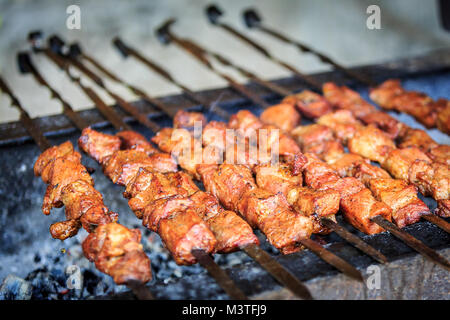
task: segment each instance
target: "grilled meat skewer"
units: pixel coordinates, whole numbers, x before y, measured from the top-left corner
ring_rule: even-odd
[[[145,226],[153,231],[158,232],[171,253],[178,264],[191,264],[197,262],[192,253],[193,249],[202,249],[208,252],[230,252],[246,245],[253,244],[258,244],[258,240],[246,223],[232,212],[223,210],[211,196],[198,189],[189,176],[182,172],[177,172],[176,166],[161,166],[161,157],[172,160],[168,154],[156,153],[154,149],[150,156],[142,151],[134,149],[135,144],[141,147],[145,143],[149,144],[144,138],[136,133],[120,133],[116,136],[107,135],[85,128],[79,140],[80,147],[102,164],[104,172],[113,182],[126,187],[125,195],[129,200],[130,207],[142,221]],[[102,141],[115,140],[120,143],[121,138],[131,149],[125,150],[104,150]],[[177,225],[187,229],[179,229],[176,234],[172,228]],[[216,238],[211,230],[215,231]],[[230,226],[234,227],[233,232]]]
[[[446,99],[440,99],[435,101],[423,93],[405,90],[401,85],[399,80],[392,79],[384,82],[377,87],[370,90],[370,98],[383,108],[387,110],[393,110],[406,113],[411,115],[418,121],[428,128],[432,128],[436,127],[441,131],[447,134],[450,134],[450,102]]]
[[[97,269],[111,276],[117,284],[124,284],[132,280],[144,283],[151,279],[150,261],[144,252],[140,243],[141,235],[139,229],[129,229],[117,223],[118,215],[110,210],[105,206],[101,195],[93,186],[93,181],[86,169],[81,163],[81,155],[73,149],[72,144],[68,141],[58,146],[52,147],[44,151],[37,160],[34,167],[35,175],[41,176],[43,181],[48,184],[43,206],[43,214],[49,214],[52,207],[58,207],[65,206],[67,220],[51,224],[50,231],[53,238],[63,240],[76,234],[81,226],[91,234],[83,241],[83,251],[86,257],[96,265]]]

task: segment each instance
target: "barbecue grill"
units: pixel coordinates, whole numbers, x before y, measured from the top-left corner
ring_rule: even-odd
[[[53,240],[48,235],[48,224],[55,221],[62,212],[56,212],[48,218],[42,219],[40,208],[44,186],[38,179],[34,179],[32,164],[40,153],[20,121],[0,125],[0,135],[1,157],[4,164],[1,179],[2,192],[0,196],[3,204],[1,251],[4,263],[0,270],[0,279],[14,273],[28,282],[23,284],[20,279],[9,276],[0,290],[0,294],[7,298],[19,295],[30,296],[16,287],[21,284],[25,287],[32,284],[32,298],[103,298],[110,299],[135,297],[125,286],[116,286],[108,276],[102,274],[84,259],[80,247],[81,240],[85,237],[83,233],[64,242]],[[339,218],[339,223],[384,254],[390,262],[380,267],[382,285],[380,289],[370,289],[364,284],[354,281],[340,273],[308,250],[285,256],[278,255],[272,247],[261,240],[263,249],[270,253],[297,278],[305,282],[314,297],[327,299],[358,298],[411,298],[448,299],[450,290],[447,272],[424,259],[409,247],[387,232],[371,236],[364,235]],[[227,295],[207,272],[198,265],[183,267],[177,266],[163,247],[158,236],[143,228],[130,212],[126,201],[118,196],[122,189],[110,183],[93,160],[84,156],[83,163],[97,171],[93,174],[97,189],[101,191],[108,206],[121,213],[120,222],[126,226],[142,228],[144,247],[152,262],[154,280],[147,285],[156,299],[227,299]],[[350,72],[334,71],[310,75],[314,82],[321,84],[328,81],[351,86],[367,98],[367,87],[347,76],[352,73],[365,76],[378,82],[391,78],[400,78],[406,87],[423,91],[434,97],[446,96],[445,88],[449,88],[450,52],[446,49],[419,57],[354,68]],[[224,255],[216,255],[215,260],[224,269],[247,296],[258,298],[294,298],[293,294],[277,282],[257,263],[241,252]],[[216,104],[231,113],[246,108],[258,114],[263,110],[231,87],[194,93],[203,101]],[[374,260],[341,239],[335,233],[315,239],[325,244],[327,249],[358,268],[364,274],[369,276],[368,267],[377,264]],[[450,236],[431,222],[423,221],[406,227],[406,231],[445,257],[450,257]],[[34,120],[37,126],[53,144],[58,144],[68,139],[75,144],[80,134],[67,117],[63,114]],[[193,102],[186,94],[159,98],[159,102],[172,113],[181,109],[201,110],[202,106]],[[172,120],[145,100],[131,101],[131,105],[161,126],[170,126]],[[92,127],[113,134],[113,127],[96,108],[76,113]],[[268,104],[276,103],[281,99],[279,95],[255,82],[250,82],[243,88]],[[288,91],[299,91],[311,87],[297,76],[272,81]],[[110,106],[130,127],[148,137],[150,133],[147,128],[116,106]],[[435,129],[427,131],[438,143],[449,144],[449,137]],[[82,285],[79,289],[68,290],[68,280],[73,279],[81,273]],[[407,115],[393,115],[411,126],[420,126]],[[432,199],[423,199],[432,210],[436,205]],[[210,112],[208,118],[221,120],[217,114]]]

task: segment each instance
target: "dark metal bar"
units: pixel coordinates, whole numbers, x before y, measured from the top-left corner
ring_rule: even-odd
[[[225,119],[229,118],[229,113],[216,104],[210,104],[197,94],[177,81],[169,72],[155,62],[144,56],[136,50],[132,48],[123,42],[124,41],[117,37],[113,39],[113,44],[119,51],[122,55],[124,57],[132,56],[142,63],[147,67],[155,72],[160,75],[169,82],[173,84],[182,90],[192,101],[201,105],[208,111],[214,112],[221,117]]]
[[[74,58],[78,57],[87,61],[109,78],[117,83],[121,84],[135,94],[148,102],[172,117],[177,113],[172,109],[167,107],[166,105],[155,98],[151,97],[140,89],[127,82],[120,78],[101,64],[98,60],[82,51],[80,46],[76,43],[70,44],[70,56]]]
[[[296,77],[300,79],[306,83],[315,90],[321,92],[321,84],[314,79],[310,76],[301,72],[297,69],[291,65],[279,59],[271,54],[268,50],[233,27],[228,24],[219,21],[220,16],[222,16],[222,11],[215,5],[209,5],[205,11],[207,16],[211,24],[219,27],[231,34],[252,47],[257,51],[273,62],[287,69],[293,73]]]
[[[351,70],[338,63],[334,60],[320,52],[298,41],[292,39],[281,33],[263,25],[260,17],[254,9],[248,9],[243,12],[243,18],[245,23],[248,28],[255,28],[280,40],[287,43],[295,46],[301,50],[299,51],[311,53],[315,55],[323,62],[332,66],[336,69],[344,73],[353,79],[354,79],[365,85],[373,87],[376,86],[376,82],[368,77],[367,75],[362,75]]]
[[[436,225],[440,228],[448,233],[450,232],[450,223],[440,217],[433,214],[428,214],[430,215],[426,215],[422,216],[423,219],[428,221]]]
[[[299,241],[300,243],[319,257],[326,262],[342,272],[346,275],[361,282],[364,282],[364,279],[361,273],[354,267],[344,260],[325,248],[321,245],[315,241],[311,239],[306,239]]]
[[[45,80],[37,69],[32,62],[30,56],[27,52],[20,52],[17,56],[18,66],[21,73],[31,73],[36,81],[41,85],[45,86],[50,90],[52,98],[58,99],[62,105],[63,109],[63,113],[74,123],[77,128],[83,128],[88,126],[88,123],[83,119],[76,113],[74,111],[70,104],[64,100],[58,92]]]
[[[193,102],[201,104],[205,106],[207,105],[206,101],[200,98],[193,92],[175,79],[169,72],[155,62],[151,60],[147,57],[145,57],[133,48],[125,44],[121,38],[117,37],[113,39],[113,44],[119,51],[124,57],[132,56],[168,81],[174,84],[178,87],[182,89],[185,93]]]
[[[381,252],[365,242],[360,238],[347,230],[338,224],[331,220],[326,218],[321,218],[321,224],[337,233],[341,237],[353,245],[357,248],[377,261],[381,263],[387,263],[388,259]]]
[[[202,266],[205,267],[218,283],[230,296],[233,299],[247,300],[248,299],[221,268],[217,265],[211,257],[203,251],[197,250],[193,254]],[[78,78],[73,77],[68,70],[68,66],[65,64],[65,69],[72,80],[76,82],[81,87],[97,106],[100,109],[105,111],[105,107],[108,107],[95,93],[92,89],[83,86]],[[149,299],[152,294],[144,292],[148,291],[143,284],[133,283],[131,288],[135,295],[139,296],[143,299]],[[94,76],[99,78],[103,82],[100,78],[91,71]],[[118,131],[123,127],[119,126]],[[123,121],[119,117],[119,121]],[[131,128],[126,130],[132,130]]]
[[[27,131],[42,151],[43,151],[51,147],[50,143],[45,137],[30,117],[27,111],[23,108],[21,104],[6,83],[0,76],[0,90],[9,96],[11,100],[11,105],[16,107],[20,113],[20,120]]]
[[[66,74],[73,83],[77,84],[80,88],[93,102],[95,106],[100,112],[118,131],[127,130],[131,130],[131,127],[125,123],[112,107],[108,106],[92,89],[87,87],[82,84],[80,78],[73,75],[70,71],[68,62],[60,56],[56,54],[49,49],[41,46],[40,41],[41,36],[39,32],[34,32],[29,35],[29,39],[35,52],[42,53],[50,60],[54,63],[59,67],[64,70]],[[80,127],[76,126],[79,128],[83,128],[85,127]]]
[[[248,300],[247,296],[238,288],[234,282],[225,271],[218,266],[208,253],[202,250],[193,249],[192,253],[199,263],[203,267],[213,276],[216,281],[228,295],[231,298],[235,300]]]
[[[290,272],[269,254],[258,246],[256,245],[250,245],[241,248],[245,253],[256,261],[267,271],[281,284],[283,285],[296,295],[301,298],[307,300],[312,300],[313,298],[307,287],[298,279]]]
[[[126,286],[131,290],[138,300],[153,300],[155,299],[147,286],[143,283],[139,281],[134,280],[131,280],[127,281]]]
[[[249,247],[241,248],[245,252],[257,262],[264,268],[270,272],[274,277],[289,289],[295,294],[304,299],[312,299],[311,295],[305,286],[297,279],[286,269],[262,249],[256,246]],[[168,114],[168,116],[173,117],[173,114]],[[161,109],[165,112],[166,108]],[[109,71],[105,69],[105,70],[112,75]]]
[[[390,232],[393,235],[401,240],[406,244],[433,262],[439,265],[448,270],[450,270],[450,264],[445,258],[440,255],[434,250],[427,246],[421,241],[412,236],[399,228],[396,225],[380,216],[376,216],[371,219],[373,221],[383,228]]]
[[[49,45],[53,52],[61,56],[68,61],[71,65],[75,67],[92,80],[110,95],[117,103],[120,107],[135,118],[139,122],[154,132],[156,132],[161,129],[159,125],[148,118],[148,116],[142,113],[134,106],[129,103],[124,99],[107,88],[102,79],[80,61],[74,58],[69,55],[62,55],[62,46],[64,45],[64,41],[60,38],[55,35],[49,38]]]
[[[246,97],[255,103],[265,108],[269,107],[269,104],[257,95],[247,89],[244,85],[240,84],[233,79],[229,76],[218,70],[212,66],[209,61],[206,57],[206,52],[204,51],[190,40],[184,39],[179,38],[169,31],[169,27],[176,21],[173,19],[169,19],[160,27],[156,31],[158,38],[162,43],[167,44],[171,42],[175,43],[177,45],[184,50],[189,53],[214,73],[226,80],[232,88],[239,92]]]

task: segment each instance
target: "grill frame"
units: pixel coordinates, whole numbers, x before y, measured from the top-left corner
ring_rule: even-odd
[[[378,81],[394,77],[402,79],[409,79],[430,74],[447,74],[450,69],[450,49],[433,52],[420,57],[355,68],[353,70],[366,73]],[[14,174],[19,179],[18,172],[13,169],[15,164],[12,160],[16,158],[26,158],[31,163],[39,153],[37,146],[31,145],[31,139],[18,121],[0,125],[0,157],[12,171],[6,178],[2,174],[1,181],[5,185],[14,181]],[[163,283],[155,283],[149,286],[157,299],[178,298],[207,299],[213,297],[217,299],[225,299],[226,295],[207,274],[203,273],[182,278],[168,286]],[[278,291],[281,287],[266,273],[253,262],[248,262],[229,269],[230,275],[248,295],[256,295],[269,291]],[[326,276],[335,276],[338,272],[308,251],[286,256],[277,256],[278,260],[303,281],[312,281],[316,278]],[[358,233],[363,239],[381,251],[391,260],[403,260],[418,256],[414,251],[387,233],[373,236],[369,236]],[[48,137],[55,141],[70,140],[74,141],[80,135],[63,114],[35,119],[36,123]],[[420,222],[404,229],[434,249],[442,249],[450,247],[450,236],[429,222]],[[331,243],[325,247],[362,270],[374,263],[371,259],[358,251],[335,236],[330,238]],[[213,101],[219,97],[221,108],[233,110],[253,105],[231,89],[227,87],[218,89],[202,91],[198,94],[208,101]],[[339,84],[353,85],[358,90],[362,88],[338,72],[331,71],[312,75],[320,82],[333,81]],[[182,95],[174,95],[160,98],[162,102],[174,109],[200,108]],[[111,129],[110,125],[95,108],[79,112],[83,118],[88,119],[93,128]],[[134,105],[162,124],[170,125],[167,117],[161,118],[162,114],[143,101],[135,101]],[[273,81],[290,90],[300,90],[306,88],[300,80],[293,77]],[[280,98],[254,83],[248,83],[247,87],[270,102],[276,102]],[[114,107],[119,114],[138,131],[148,133],[148,131],[140,126],[132,118],[127,116],[119,108]],[[27,204],[10,202],[9,206],[21,210],[39,211],[32,202]],[[106,298],[128,298],[129,293],[117,296],[109,296]],[[20,183],[17,190],[12,189],[20,195],[20,187],[26,187],[27,183]],[[41,183],[33,184],[33,188],[42,189]],[[5,194],[1,194],[2,201],[10,201]],[[33,178],[28,174],[21,179]],[[430,206],[430,199],[425,199]],[[201,288],[196,283],[203,283]],[[112,186],[106,190],[114,190]],[[42,217],[47,223],[50,221]],[[114,189],[118,197],[117,189]]]

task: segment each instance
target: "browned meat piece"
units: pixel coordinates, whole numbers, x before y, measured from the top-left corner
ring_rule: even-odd
[[[178,188],[182,188],[187,191],[188,195],[191,195],[198,191],[199,189],[192,179],[192,177],[184,172],[182,171],[176,171],[178,172],[174,172],[166,173],[165,175],[172,185]]]
[[[356,167],[362,163],[370,164],[370,161],[356,154],[350,153],[342,154],[340,158],[333,162],[327,162],[333,170],[334,170],[342,177],[349,177],[353,176],[353,173]]]
[[[381,130],[388,134],[391,139],[396,139],[399,135],[404,129],[405,125],[388,114],[384,112],[380,111],[376,111],[368,114],[362,117],[361,120],[367,125],[371,124],[374,125]]]
[[[172,128],[163,128],[151,139],[158,147],[162,151],[167,153],[171,153],[175,148],[175,147],[181,143],[185,144],[190,142],[192,138],[188,131],[181,129],[177,130]]]
[[[94,130],[90,128],[85,128],[82,133],[78,141],[78,144],[81,149],[91,157],[95,159],[98,162],[102,164],[114,153],[119,150],[121,145],[121,141],[119,137],[107,134],[102,133]]]
[[[353,177],[345,177],[336,180],[332,180],[323,184],[319,190],[334,190],[340,193],[342,199],[348,197],[353,194],[357,193],[365,188],[362,182]]]
[[[55,239],[64,240],[70,237],[72,237],[76,235],[81,227],[81,224],[79,220],[75,219],[73,220],[69,220],[53,223],[50,227],[50,232],[51,236]]]
[[[42,206],[42,210],[44,214],[48,215],[53,207],[60,207],[63,205],[61,197],[61,194],[64,187],[73,182],[79,180],[83,180],[92,185],[95,184],[84,166],[78,161],[79,157],[76,158],[77,160],[70,158],[70,154],[64,156],[57,158],[50,164],[51,168],[49,172],[48,185]]]
[[[117,221],[117,214],[110,212],[104,204],[102,195],[89,183],[83,180],[77,180],[65,186],[62,190],[61,199],[65,207],[66,218],[69,220],[80,220],[85,230],[91,232],[99,225]]]
[[[402,132],[402,133],[398,138],[398,147],[401,148],[417,147],[418,148],[425,152],[432,148],[433,148],[439,145],[423,130],[419,129],[408,128]]]
[[[247,130],[253,130],[255,131],[259,129],[263,126],[263,124],[260,119],[248,110],[240,110],[240,111],[230,117],[230,119],[228,123],[228,127],[232,129],[239,129],[244,130],[244,134]]]
[[[201,177],[206,190],[217,198],[225,208],[237,212],[237,206],[242,196],[252,189],[257,188],[253,178],[251,170],[245,166],[239,165],[223,164],[219,166],[212,164],[210,165],[197,165],[197,171]]]
[[[142,216],[145,209],[149,204],[163,198],[169,198],[178,195],[182,197],[190,195],[185,189],[180,186],[173,185],[173,181],[167,178],[164,174],[140,168],[134,179],[127,184],[124,196],[130,199],[129,202],[129,206],[138,217]]]
[[[402,93],[403,93],[403,88],[402,88],[399,80],[391,79],[386,81],[377,87],[370,90],[370,99],[371,99],[380,106],[385,109],[394,110],[397,108],[393,103],[393,98]]]
[[[240,213],[251,226],[259,228],[266,236],[271,244],[284,253],[290,253],[300,249],[297,245],[298,240],[309,237],[312,231],[312,222],[307,218],[299,215],[292,211],[284,196],[280,193],[275,195],[267,191],[257,188],[254,182],[250,169],[244,166],[224,164],[219,166],[215,165],[200,165],[197,169],[201,176],[206,189],[208,191],[218,198],[221,203],[227,208]]]
[[[301,117],[299,113],[292,104],[284,103],[272,106],[266,109],[260,116],[261,121],[267,124],[273,125],[279,128],[284,131],[289,132],[299,124],[301,120]]]
[[[430,149],[427,153],[428,156],[435,162],[441,163],[443,164],[450,165],[450,145],[440,145],[438,146]]]
[[[312,145],[319,142],[329,141],[334,139],[332,130],[325,125],[317,124],[310,124],[312,125],[300,126],[294,129],[291,133],[297,140],[302,148],[307,148]]]
[[[409,170],[409,177],[408,181],[418,187],[419,191],[425,196],[430,195],[436,200],[446,199],[450,199],[450,173],[449,166],[437,162],[432,163],[422,160],[415,160],[412,164]]]
[[[196,123],[199,125],[204,126],[207,122],[205,117],[202,113],[198,112],[188,112],[183,110],[179,110],[174,117],[173,122],[173,127],[176,128],[184,128],[192,131]]]
[[[261,136],[261,130],[267,130],[267,146],[272,150],[276,144],[275,140],[278,141],[278,151],[279,155],[292,158],[297,154],[301,152],[300,148],[294,139],[294,138],[275,127],[271,125],[264,125],[258,132]],[[265,147],[263,143],[259,140],[257,145]]]
[[[169,154],[156,154],[149,156],[144,152],[133,150],[120,150],[122,151],[115,152],[104,165],[104,173],[115,183],[126,186],[136,175],[140,168],[144,168],[150,171],[169,172],[173,172],[177,171],[177,166]]]
[[[40,176],[45,168],[47,167],[49,163],[53,161],[57,158],[65,155],[74,152],[73,146],[70,141],[66,141],[60,145],[52,147],[46,150],[39,156],[34,165],[34,172],[36,176]],[[43,181],[48,184],[47,178]]]
[[[423,201],[418,198],[417,193],[417,189],[413,186],[402,180],[396,179],[372,179],[369,184],[371,190],[377,199],[388,205],[392,210],[392,217],[398,227],[402,228],[408,225],[418,222],[422,215],[431,213]]]
[[[308,90],[305,90],[299,93],[285,97],[282,102],[294,105],[299,109],[302,115],[308,118],[317,118],[327,113],[331,112],[332,108],[329,102],[325,98],[318,94]]]
[[[382,164],[383,168],[387,170],[394,177],[398,179],[409,180],[409,171],[414,161],[419,160],[423,160],[427,162],[431,162],[430,158],[418,148],[412,147],[413,148],[396,149],[391,151],[385,160]]]
[[[220,253],[229,253],[241,249],[241,248],[252,244],[259,245],[259,241],[249,224],[248,224],[234,212],[232,211],[221,210],[218,214],[210,218],[206,221],[217,240],[216,247],[216,251]]]
[[[377,178],[382,178],[387,179],[391,178],[388,172],[381,168],[374,165],[368,163],[362,162],[353,168],[353,172],[350,175],[358,179],[362,182],[367,186],[370,181],[371,180]]]
[[[224,150],[226,146],[227,140],[227,136],[226,132],[227,128],[227,124],[224,122],[216,121],[212,121],[204,126],[202,138],[203,138],[203,146],[207,147],[210,146],[214,146],[220,149]],[[235,139],[233,139],[230,134],[229,139],[229,143],[233,143]]]
[[[450,101],[446,101],[446,107],[441,110],[437,113],[437,115],[436,124],[439,130],[449,135],[450,135]]]
[[[323,85],[323,93],[325,98],[334,106],[340,109],[343,109],[351,111],[355,117],[359,118],[376,111],[375,107],[363,99],[357,92],[352,90],[345,86],[340,87],[333,83],[329,82]]]
[[[400,81],[396,80],[388,80],[378,87],[371,90],[370,97],[373,100],[383,108],[388,109],[392,109],[410,114],[427,127],[429,128],[437,126],[436,125],[438,111],[442,108],[443,101],[435,102],[425,94],[413,91],[406,91],[401,86]]]
[[[216,246],[216,252],[222,253],[226,253],[238,250],[244,246],[252,244],[259,244],[259,240],[254,234],[251,227],[240,217],[234,211],[227,211],[222,208],[215,197],[208,193],[202,191],[198,191],[190,197],[194,204],[195,204],[193,208],[196,212],[207,224],[213,233],[217,241]]]
[[[145,137],[134,131],[122,131],[116,134],[121,140],[122,142],[122,149],[131,149],[144,152],[148,155],[150,155],[158,152],[158,150],[151,145],[151,144]]]
[[[205,251],[207,253],[213,253],[216,244],[216,240],[212,232],[203,220],[199,217],[195,211],[188,209],[188,210],[176,212],[171,217],[160,220],[158,232],[167,248],[171,253],[176,263],[180,265],[189,265],[197,262],[192,253],[192,250],[196,249]]]
[[[407,92],[406,91],[396,96],[392,99],[392,103],[397,111],[403,112],[411,115],[418,121],[427,127],[431,128],[436,126],[436,121],[437,115],[433,107],[433,103],[432,99],[424,94],[416,92],[411,91]]]
[[[259,165],[252,169],[255,174],[256,182],[259,187],[264,189],[270,192],[275,193],[280,192],[287,196],[288,191],[293,188],[302,185],[302,174],[293,174],[292,169],[290,165],[285,163],[280,163],[279,165],[273,166],[270,164]]]
[[[84,240],[82,245],[84,254],[90,261],[94,262],[97,269],[111,276],[117,284],[124,284],[131,280],[136,280],[144,283],[151,280],[151,272],[150,261],[143,251],[143,247],[140,243],[141,237],[140,231],[136,229],[131,230],[117,223],[110,223],[100,226]]]
[[[369,189],[365,188],[360,191],[347,197],[341,199],[341,208],[344,213],[344,217],[354,226],[360,230],[368,234],[374,234],[385,231],[370,219],[376,216],[381,216],[390,221],[392,211],[387,205],[382,202],[376,200]]]
[[[312,231],[312,223],[310,219],[294,212],[290,207],[283,194],[274,194],[259,188],[256,188],[245,194],[239,204],[239,208],[238,212],[242,214],[250,225],[257,226],[266,236],[270,243],[284,254],[289,254],[302,249],[298,244],[299,240],[310,238]]]
[[[336,171],[335,171],[328,165],[322,161],[316,156],[310,153],[306,153],[305,156],[307,157],[308,161],[304,167],[303,173],[304,177],[305,184],[310,187],[314,189],[322,189],[325,183],[327,183],[339,180],[340,178]]]
[[[383,132],[379,129],[373,126],[369,125],[369,126],[361,128],[357,131],[353,138],[348,141],[348,148],[350,152],[358,154],[368,159],[382,163],[384,162],[386,158],[393,149],[395,149],[395,145],[393,141]]]
[[[436,210],[435,213],[440,216],[445,218],[449,218],[450,216],[450,200],[448,199],[444,200],[438,200],[437,203],[438,205]]]
[[[290,189],[287,196],[288,202],[299,212],[303,213],[307,216],[316,215],[320,217],[325,217],[333,215],[337,213],[339,209],[340,195],[338,191],[332,190],[316,190],[305,187],[296,187]]]
[[[328,161],[334,161],[342,156],[345,150],[341,144],[333,136],[331,129],[323,125],[317,124],[313,124],[305,126],[300,126],[293,130],[292,133],[300,145],[304,153],[311,153],[317,155],[320,159]]]
[[[323,125],[331,129],[332,133],[342,142],[345,143],[354,136],[358,129],[362,128],[362,124],[357,120],[355,118],[350,111],[346,110],[339,110],[320,117],[317,121],[318,124]]]
[[[161,198],[152,202],[148,203],[143,211],[142,218],[142,224],[147,228],[155,232],[159,233],[159,227],[161,220],[168,219],[179,212],[183,212],[192,207],[194,202],[188,197],[180,195],[176,195],[171,197]]]

